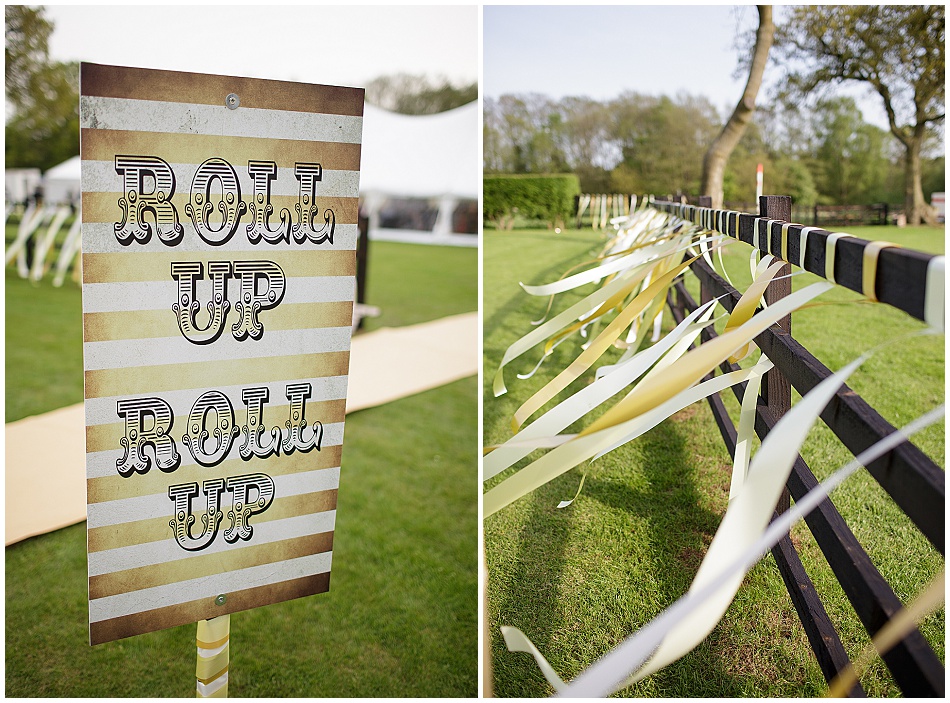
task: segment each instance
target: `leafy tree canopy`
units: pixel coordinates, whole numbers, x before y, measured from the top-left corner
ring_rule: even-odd
[[[366,99],[369,103],[385,109],[403,114],[418,115],[440,113],[470,103],[478,98],[478,89],[477,82],[457,87],[443,77],[433,80],[424,75],[400,74],[381,76],[369,82],[366,87]]]
[[[5,125],[6,152],[5,161],[6,168],[35,167],[45,170],[79,153],[79,130],[78,97],[79,72],[77,63],[50,62],[47,43],[54,26],[43,16],[43,9],[8,5],[5,9],[6,37],[5,57],[6,97],[13,109]]]
[[[899,5],[869,6],[811,6],[793,8],[787,22],[779,28],[778,43],[794,66],[787,74],[787,90],[796,95],[812,95],[817,89],[847,81],[867,83],[880,97],[888,117],[891,134],[905,147],[905,210],[910,224],[918,224],[923,219],[934,222],[933,213],[925,202],[922,187],[921,150],[933,125],[945,119],[945,9],[942,5],[924,6]]]

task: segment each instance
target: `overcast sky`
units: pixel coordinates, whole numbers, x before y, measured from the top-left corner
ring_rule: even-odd
[[[458,84],[474,82],[478,76],[478,9],[476,5],[347,7],[341,6],[244,6],[240,5],[108,6],[48,5],[45,15],[55,24],[49,47],[52,59],[295,81],[361,87],[379,75],[399,73],[443,75]]]
[[[379,75],[401,72],[445,76],[459,84],[478,79],[478,5],[380,6],[118,6],[49,5],[45,11],[55,26],[49,49],[55,59],[354,86],[362,86]],[[505,93],[542,93],[556,99],[569,94],[607,100],[626,90],[674,96],[681,91],[707,96],[724,117],[731,111],[742,92],[745,77],[733,78],[737,62],[736,35],[757,25],[757,14],[753,5],[652,6],[648,5],[602,6],[485,5],[482,93],[495,98]],[[878,99],[862,86],[840,91],[856,97],[867,121],[886,129],[886,117]],[[766,93],[775,70],[766,72],[766,85],[759,97]]]
[[[733,109],[745,86],[745,76],[733,80],[737,64],[736,35],[757,26],[758,18],[754,5],[727,5],[667,6],[634,5],[622,6],[484,6],[484,56],[483,95],[496,98],[506,93],[541,93],[557,100],[565,96],[585,96],[602,101],[614,98],[626,90],[645,94],[674,96],[680,91],[707,96],[725,118]],[[886,116],[879,99],[862,86],[836,91],[854,96],[867,121],[887,130]],[[757,102],[761,104],[775,73],[775,64],[770,64]],[[776,22],[782,17],[782,8],[776,8]]]

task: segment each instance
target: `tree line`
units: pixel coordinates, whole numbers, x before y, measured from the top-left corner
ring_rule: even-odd
[[[707,97],[681,93],[672,97],[626,92],[612,100],[598,101],[580,96],[555,100],[539,94],[504,95],[497,99],[484,98],[483,156],[485,173],[574,173],[579,177],[582,191],[590,193],[700,193],[704,152],[723,126],[723,118]],[[865,121],[853,97],[826,97],[807,112],[788,106],[761,107],[727,162],[722,193],[726,202],[754,202],[757,164],[764,164],[766,192],[791,195],[798,205],[902,203],[904,198],[903,154],[896,139],[888,132]],[[936,155],[941,145],[937,133],[930,136],[930,157],[923,160],[923,189],[925,194],[944,190],[944,155]]]
[[[44,171],[79,153],[79,66],[76,62],[65,63],[50,60],[48,44],[53,27],[40,8],[6,5],[5,10],[5,79],[8,115],[5,127],[5,164],[7,168],[34,167]]]
[[[759,6],[759,26],[739,62],[748,71],[748,82],[742,97],[727,121],[705,97],[682,93],[672,97],[627,92],[604,103],[578,96],[555,101],[541,94],[511,95],[485,100],[484,169],[491,173],[574,172],[587,192],[711,194],[715,206],[724,201],[750,202],[754,199],[756,163],[764,164],[767,192],[789,194],[799,205],[901,203],[912,225],[934,217],[926,202],[931,192],[944,190],[943,124],[945,117],[945,22],[943,6],[794,7],[776,28],[770,6]],[[886,131],[865,122],[854,100],[834,93],[842,83],[862,83],[878,95],[889,120]],[[765,71],[778,72],[778,87],[771,99],[755,101]]]

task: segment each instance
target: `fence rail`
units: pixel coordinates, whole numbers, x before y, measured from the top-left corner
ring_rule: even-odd
[[[943,327],[943,257],[897,248],[884,248],[878,243],[787,222],[791,210],[789,198],[770,196],[761,199],[759,216],[705,207],[666,201],[653,201],[653,207],[740,240],[821,276]],[[873,637],[903,606],[886,579],[882,576],[831,501],[826,499],[804,519],[864,628]],[[938,551],[945,554],[945,472],[909,441],[868,465],[868,471]],[[804,395],[832,372],[792,337],[789,316],[758,336],[754,341],[775,366],[765,377],[756,412],[755,432],[763,439],[790,407],[791,386]],[[843,645],[788,535],[771,550],[825,678],[830,682],[849,662]],[[882,657],[900,688],[908,696],[945,696],[944,667],[924,637],[916,629]],[[821,419],[854,455],[896,430],[848,386],[843,386],[821,414]],[[700,258],[689,266],[700,281],[701,303],[718,297],[730,313],[741,295]],[[802,457],[798,456],[776,512],[787,510],[790,498],[801,499],[818,481]],[[708,399],[728,452],[735,454],[736,428],[717,393]],[[667,300],[678,323],[698,307],[680,280]],[[791,292],[788,278],[770,283],[765,299],[769,304]],[[866,695],[858,682],[850,692],[852,697]],[[745,389],[745,383],[732,388],[740,402]],[[706,342],[717,335],[708,328],[701,333]],[[726,361],[721,366],[723,373],[739,369]]]
[[[841,225],[887,225],[891,216],[891,208],[886,202],[868,205],[814,205],[813,210],[813,225],[817,226],[822,223]]]
[[[889,243],[872,242],[845,234],[767,217],[665,201],[653,201],[655,208],[737,239],[844,287],[900,309],[918,319],[942,326],[944,298],[945,257],[902,248]]]

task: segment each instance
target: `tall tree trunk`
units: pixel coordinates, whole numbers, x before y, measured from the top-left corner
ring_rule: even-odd
[[[905,142],[906,151],[905,160],[905,211],[908,225],[917,226],[923,221],[930,225],[937,225],[935,213],[925,200],[922,189],[921,158],[920,154],[924,135],[924,125],[920,124],[914,130],[913,136]]]
[[[710,146],[704,157],[701,194],[712,196],[712,207],[721,209],[723,202],[723,183],[725,166],[729,157],[741,138],[755,111],[755,99],[761,84],[770,49],[773,43],[775,27],[772,20],[772,6],[757,6],[759,21],[751,66],[747,83],[743,95],[723,129]]]

